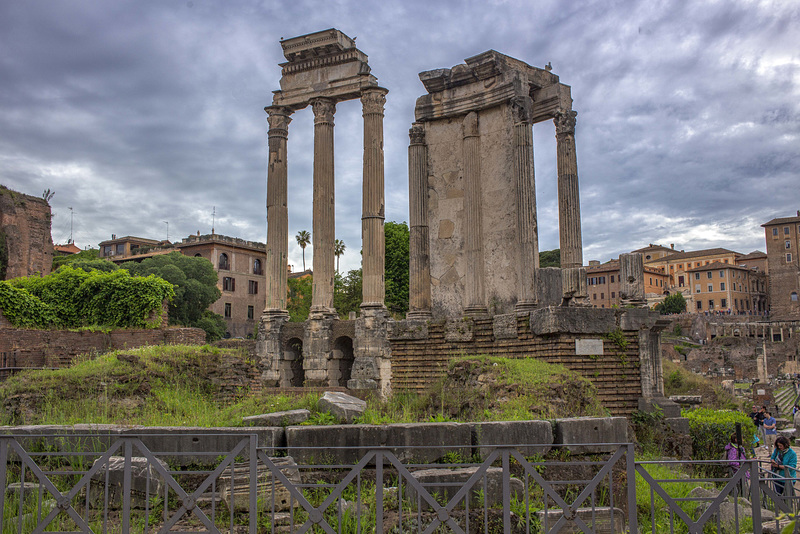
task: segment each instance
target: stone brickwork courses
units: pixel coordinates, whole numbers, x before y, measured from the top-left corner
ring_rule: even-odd
[[[44,199],[12,191],[0,185],[0,274],[5,273],[0,279],[8,279],[39,274],[44,276],[50,274],[53,255],[53,244],[51,236],[51,212],[49,204]]]

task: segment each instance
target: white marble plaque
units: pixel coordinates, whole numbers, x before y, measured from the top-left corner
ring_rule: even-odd
[[[575,345],[576,355],[603,355],[603,343],[602,339],[575,339]]]
[[[761,396],[765,395],[765,390],[761,389],[758,389],[757,391],[757,395]]]

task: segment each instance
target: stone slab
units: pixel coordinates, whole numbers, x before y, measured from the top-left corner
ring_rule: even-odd
[[[414,423],[385,425],[386,435],[384,445],[391,448],[400,461],[435,462],[445,457],[448,453],[455,454],[465,460],[471,456],[472,434],[471,425],[464,423],[444,422],[440,423]],[[427,448],[413,448],[421,446],[437,446],[433,449]]]
[[[388,334],[389,340],[419,340],[428,338],[428,320],[416,320],[408,319],[390,323]]]
[[[517,318],[516,314],[505,314],[501,315],[495,315],[493,318],[493,335],[495,339],[517,339],[518,335],[517,328]]]
[[[574,307],[548,307],[535,310],[530,314],[531,332],[536,335],[563,333],[578,334],[606,334],[616,329],[616,315],[614,310],[609,309]]]
[[[445,339],[449,342],[468,342],[473,340],[473,322],[471,318],[464,317],[463,318],[448,320],[445,325]]]
[[[123,504],[123,495],[125,458],[121,456],[111,456],[108,460],[92,477],[93,483],[91,487],[90,502],[94,507],[103,507],[107,504],[110,509],[121,509]],[[133,508],[145,508],[147,495],[154,496],[163,494],[164,485],[166,480],[162,474],[148,458],[142,457],[130,457],[130,464],[130,503]],[[170,471],[167,463],[159,459],[159,464],[163,470]],[[107,480],[108,500],[106,504],[105,497],[106,482]],[[94,460],[93,467],[100,461]]]
[[[600,337],[595,339],[575,339],[575,347],[576,355],[594,355],[599,356],[604,354],[603,349],[603,341]]]
[[[616,444],[628,443],[627,431],[628,423],[626,417],[581,417],[579,418],[555,419],[555,444],[563,444],[572,454],[589,454],[613,452],[618,448]]]
[[[441,505],[450,501],[478,470],[478,466],[463,468],[437,468],[420,470],[412,473],[415,480],[421,484],[427,493],[436,498]],[[490,507],[503,504],[502,469],[497,467],[489,467],[484,475],[476,480],[471,486],[470,495],[470,508],[480,507],[484,506],[484,501]],[[511,498],[522,498],[524,490],[522,481],[511,476],[510,481]],[[405,484],[406,494],[410,502],[417,502],[418,490],[411,484]],[[422,510],[429,510],[433,507],[424,499],[420,501]],[[456,507],[464,508],[466,499],[462,499]]]
[[[329,412],[343,422],[351,423],[355,417],[362,415],[366,409],[366,402],[356,397],[340,392],[326,391],[317,403],[319,409]]]
[[[531,420],[529,421],[509,421],[470,423],[472,430],[472,440],[473,446],[477,447],[481,458],[484,459],[499,446],[512,446],[524,456],[531,456],[535,454],[543,455],[550,451],[553,440],[553,427],[549,421]]]
[[[229,468],[222,473],[217,480],[217,487],[222,500],[225,504],[229,511],[244,512],[249,511],[249,500],[250,496],[249,479],[250,472],[249,463],[235,463],[234,467],[233,478]],[[273,475],[270,467],[259,461],[257,468],[257,478],[258,510],[263,511],[271,511],[274,505],[275,511],[286,511],[299,505],[299,501],[290,498],[290,492],[276,476],[273,482]],[[269,459],[292,484],[298,485],[302,483],[300,472],[295,461],[292,457],[270,457]]]
[[[299,424],[306,421],[310,418],[310,411],[305,409],[294,410],[275,412],[245,417],[243,419],[244,426],[253,426],[282,427]]]
[[[619,534],[625,532],[625,516],[622,510],[618,508],[613,508],[613,515],[611,507],[599,507],[591,508],[588,507],[575,509],[574,514],[587,524],[591,528],[591,532],[598,534]],[[551,509],[547,511],[547,527],[550,528],[563,516],[564,511],[560,509]],[[560,527],[558,532],[570,534],[583,532],[582,528],[573,521],[568,521]],[[545,525],[545,510],[536,511],[536,516],[539,520],[540,524]]]

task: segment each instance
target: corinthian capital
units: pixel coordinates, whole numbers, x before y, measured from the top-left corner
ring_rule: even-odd
[[[275,133],[283,132],[288,133],[288,126],[292,119],[291,118],[292,110],[289,108],[281,106],[270,106],[264,108],[266,113],[268,113],[268,121],[270,128],[270,132],[275,131]]]
[[[315,124],[319,124],[328,123],[333,124],[334,120],[334,115],[336,107],[335,101],[327,98],[316,98],[311,101],[312,108],[315,118]]]
[[[565,134],[574,134],[577,112],[572,110],[568,110],[558,109],[554,115],[554,121],[556,129],[556,135]]]
[[[409,130],[410,144],[413,145],[425,145],[425,129],[423,124],[414,122]]]
[[[366,89],[362,92],[361,98],[363,114],[383,114],[386,100],[387,89],[374,87]]]
[[[510,102],[511,110],[514,123],[525,123],[530,122],[532,103],[532,99],[526,96],[514,97]]]

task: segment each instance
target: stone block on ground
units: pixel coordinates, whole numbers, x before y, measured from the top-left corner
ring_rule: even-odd
[[[97,472],[92,475],[92,480],[90,496],[90,503],[97,507],[104,507],[106,480],[108,485],[108,508],[113,509],[123,508],[123,489],[126,458],[121,456],[111,456]],[[153,497],[163,493],[165,478],[149,459],[145,457],[130,457],[130,464],[131,486],[130,503],[133,508],[145,508],[147,496]],[[163,461],[159,459],[157,461],[164,470],[169,471],[170,467]],[[102,460],[94,461],[93,467]]]
[[[684,417],[675,417],[673,418],[665,418],[665,422],[672,431],[677,433],[689,435],[690,431],[689,419]]]
[[[249,511],[250,485],[249,476],[250,472],[249,463],[236,463],[232,477],[229,468],[218,478],[217,485],[222,499],[229,511],[240,512]],[[297,508],[299,502],[295,499],[290,499],[290,492],[274,474],[268,466],[259,461],[257,469],[257,490],[259,511],[273,510],[273,501],[275,511],[288,511],[292,505]],[[301,477],[296,463],[292,457],[270,457],[269,459],[292,484],[297,485],[301,484]]]
[[[553,429],[550,421],[529,420],[531,421],[507,421],[472,423],[472,443],[474,447],[479,447],[480,458],[484,459],[499,446],[506,446],[513,445],[524,456],[530,456],[536,454],[543,455],[550,451],[553,440]]]
[[[589,454],[611,452],[615,451],[618,447],[610,444],[620,444],[628,442],[627,429],[627,419],[623,417],[582,417],[576,418],[556,419],[555,444],[567,444],[567,449],[574,454]]]
[[[779,436],[783,436],[790,440],[795,439],[796,435],[797,435],[796,428],[784,428],[777,431],[777,432]]]
[[[366,409],[366,402],[362,400],[347,394],[339,392],[325,392],[318,402],[318,408],[329,412],[340,420],[349,423],[351,423],[355,417],[362,415]]]
[[[574,511],[574,515],[582,520],[592,529],[591,532],[598,534],[619,534],[625,532],[625,516],[622,510],[618,508],[604,507],[597,507],[593,508],[588,507],[584,508],[579,508]],[[548,529],[552,527],[564,514],[563,510],[559,509],[550,509],[547,511],[546,524]],[[570,534],[583,532],[582,528],[573,521],[568,521],[560,527],[559,533],[563,533]],[[540,523],[544,529],[545,523],[545,510],[536,511],[536,516]]]
[[[435,468],[416,471],[412,473],[415,480],[422,485],[426,491],[437,499],[440,505],[446,504],[467,482],[477,472],[479,466],[463,468]],[[470,508],[484,505],[484,497],[488,507],[503,504],[502,468],[490,467],[473,485],[469,493],[470,497]],[[511,496],[520,499],[523,495],[524,487],[521,480],[511,477],[510,482]],[[410,483],[405,483],[405,495],[413,502],[417,502],[418,490]],[[421,502],[423,510],[430,510],[431,506],[423,498]],[[456,508],[464,508],[463,498]],[[484,477],[486,482],[484,487]]]
[[[243,423],[247,426],[263,426],[272,427],[297,425],[306,421],[310,418],[310,411],[305,409],[292,410],[268,413],[245,417],[243,419]]]
[[[286,441],[288,453],[298,464],[336,464],[351,465],[357,463],[367,453],[369,449],[382,446],[385,433],[381,426],[371,425],[329,425],[327,426],[295,426],[286,428]]]

